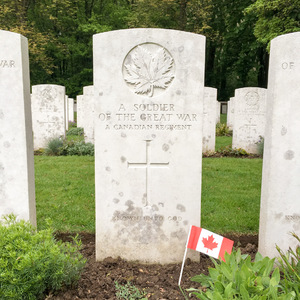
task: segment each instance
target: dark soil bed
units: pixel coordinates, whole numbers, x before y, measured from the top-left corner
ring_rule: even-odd
[[[80,238],[83,244],[81,252],[88,260],[77,286],[69,289],[60,291],[54,295],[48,295],[47,299],[55,300],[82,299],[117,299],[115,285],[116,280],[122,285],[129,281],[139,289],[145,291],[149,299],[161,300],[168,299],[184,299],[178,287],[178,280],[182,263],[165,265],[155,264],[147,265],[129,262],[122,260],[121,258],[113,259],[109,257],[100,262],[95,262],[95,238],[94,234],[80,233]],[[187,260],[185,264],[181,285],[183,289],[191,287],[196,284],[190,281],[191,277],[201,273],[207,274],[208,268],[212,263],[209,257],[201,254],[200,262],[192,262]],[[235,241],[234,246],[240,248],[243,253],[249,253],[253,258],[257,250],[257,235],[245,235],[227,234],[225,236]],[[65,241],[71,241],[70,234],[60,233],[56,238]]]

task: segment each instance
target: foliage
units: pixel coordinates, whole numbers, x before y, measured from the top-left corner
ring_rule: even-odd
[[[279,266],[280,270],[283,275],[282,282],[281,281],[282,288],[286,293],[290,292],[294,292],[299,300],[300,298],[300,246],[298,245],[295,250],[290,248],[285,255],[282,250],[276,244],[276,248],[279,253],[280,257],[278,258]],[[300,239],[299,236],[292,232],[292,236],[300,243]]]
[[[77,128],[77,124],[76,121],[69,121],[68,124],[69,130],[73,128]]]
[[[233,148],[230,146],[225,146],[227,147],[223,147],[216,151],[218,153],[222,155],[220,156],[240,157],[244,157],[249,156],[249,153],[245,150],[241,148]]]
[[[66,134],[68,136],[74,135],[77,136],[83,136],[84,134],[84,129],[80,127],[72,127],[71,130],[70,128]]]
[[[83,141],[68,141],[67,143],[66,141],[61,149],[61,155],[68,155],[89,156],[94,156],[94,145],[91,143],[86,143]]]
[[[262,157],[263,157],[264,147],[264,138],[263,136],[259,136],[259,140],[260,141],[256,142],[257,146],[257,151],[259,156],[260,155]]]
[[[143,300],[148,298],[144,298],[145,294],[144,292],[140,292],[131,282],[127,282],[125,285],[121,285],[117,282],[119,281],[115,281],[116,295],[117,299],[134,300],[138,299],[142,299]]]
[[[52,229],[50,228],[37,232],[36,230],[30,223],[23,220],[17,221],[15,215],[8,215],[3,218],[3,222],[0,225],[0,246],[1,250],[0,255],[0,299],[40,299],[45,291],[54,291],[59,289],[76,283],[85,264],[85,260],[79,252],[82,243],[75,237],[74,244],[58,242],[54,240]]]
[[[230,130],[228,126],[224,123],[217,123],[216,128],[216,136],[232,136],[232,130]]]
[[[45,155],[51,156],[55,156],[60,155],[61,148],[63,145],[63,141],[61,138],[57,137],[56,137],[49,140],[45,149]]]
[[[66,156],[69,155],[74,156],[72,155],[85,156],[94,156],[94,145],[91,143],[86,143],[82,140],[83,129],[81,128],[73,128],[68,132],[71,132],[71,134],[67,136],[71,138],[70,140],[67,139],[63,140],[60,138],[56,138],[50,139],[44,152],[46,156],[57,156],[62,155]],[[76,137],[80,137],[80,140],[76,140]],[[75,140],[72,138],[75,137]]]
[[[274,38],[280,35],[289,33],[294,32],[300,31],[300,15],[299,11],[300,7],[300,0],[257,0],[251,5],[245,9],[246,14],[255,16],[256,20],[254,29],[254,33],[258,41],[270,48],[270,41]]]
[[[286,293],[281,289],[280,282],[280,275],[279,268],[274,268],[274,260],[267,257],[263,257],[258,253],[257,253],[253,262],[251,261],[251,257],[247,255],[241,255],[240,249],[232,251],[231,255],[225,253],[225,262],[212,259],[215,267],[213,268],[209,268],[209,275],[201,274],[193,277],[191,280],[201,284],[201,288],[196,289],[192,288],[187,290],[200,299],[228,300],[231,299],[258,299],[256,300],[279,299],[286,300],[295,298],[294,292]]]

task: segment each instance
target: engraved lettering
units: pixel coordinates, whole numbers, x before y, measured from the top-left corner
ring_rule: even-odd
[[[100,121],[107,121],[111,119],[111,114],[109,113],[100,113],[98,117],[99,117]]]
[[[15,68],[15,61],[13,60],[0,60],[0,68]]]
[[[295,66],[294,62],[283,62],[282,65],[282,69],[286,70],[289,69],[294,69],[294,64]]]
[[[286,220],[293,221],[300,221],[300,215],[286,215],[285,218]]]

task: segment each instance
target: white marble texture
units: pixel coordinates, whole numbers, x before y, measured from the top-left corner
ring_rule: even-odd
[[[36,226],[35,191],[32,128],[31,110],[30,103],[30,87],[29,68],[28,45],[27,39],[19,34],[6,31],[0,30],[0,134],[0,216],[13,213],[20,219],[29,221]]]

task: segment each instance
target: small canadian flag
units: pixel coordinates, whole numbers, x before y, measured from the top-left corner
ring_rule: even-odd
[[[207,230],[199,227],[192,226],[190,232],[187,245],[187,248],[195,250],[204,253],[217,259],[219,258],[225,261],[224,257],[225,251],[229,254],[231,253],[234,241],[226,238]]]

